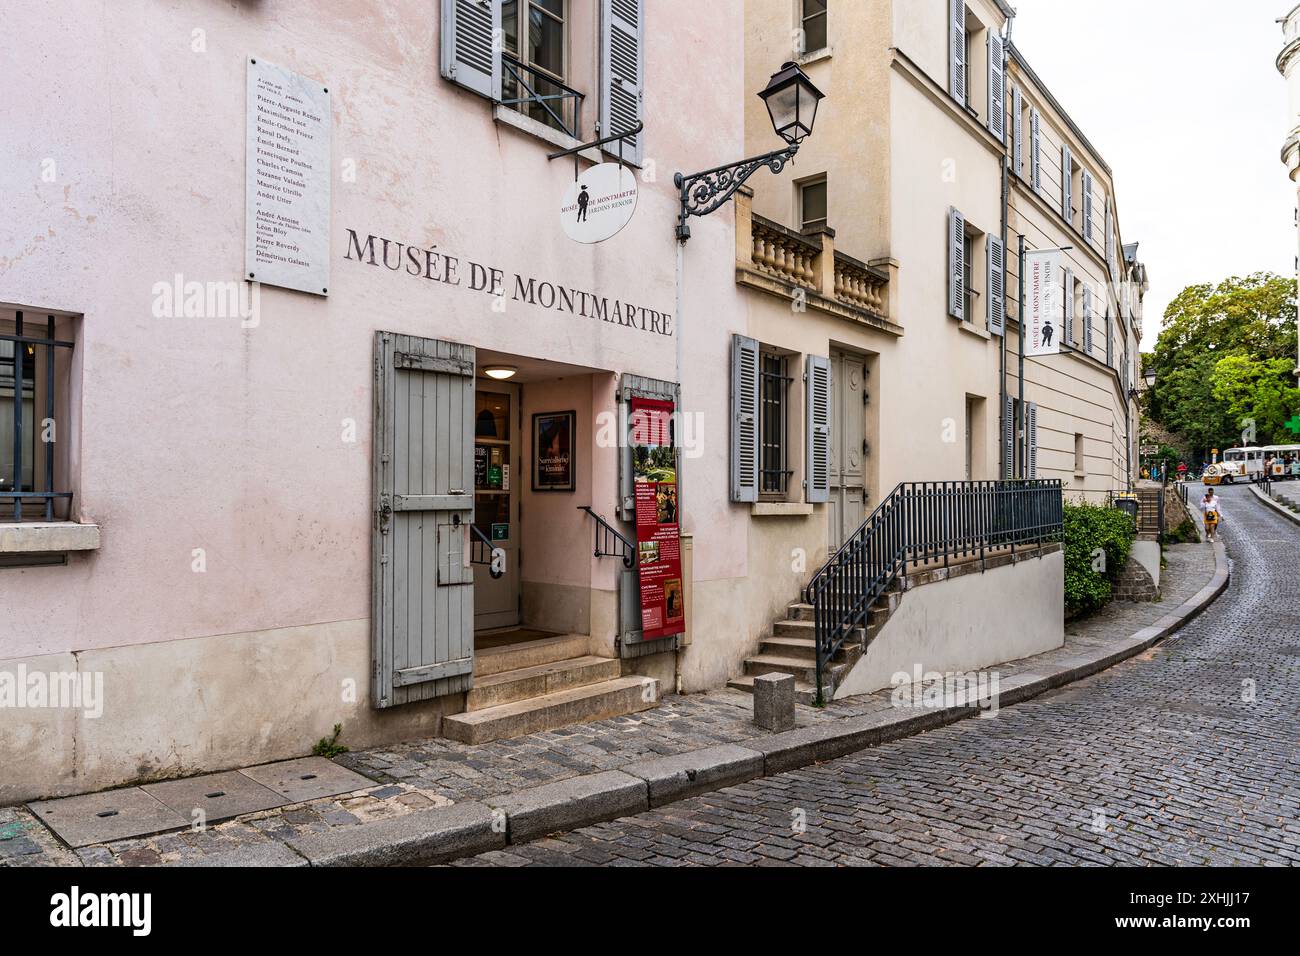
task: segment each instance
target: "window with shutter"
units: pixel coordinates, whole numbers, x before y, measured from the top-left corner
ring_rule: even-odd
[[[1074,330],[1075,311],[1074,306],[1074,293],[1075,289],[1073,273],[1072,269],[1067,267],[1064,271],[1063,288],[1064,310],[1064,320],[1063,320],[1066,344],[1073,347],[1075,343]]]
[[[1023,177],[1024,169],[1023,93],[1018,86],[1013,90],[1012,103],[1013,114],[1012,119],[1013,153],[1013,171],[1016,176]]]
[[[1093,178],[1089,172],[1085,170],[1082,174],[1083,208],[1083,233],[1085,240],[1091,240],[1093,232]]]
[[[1113,224],[1113,214],[1108,198],[1105,207],[1105,253],[1108,267],[1111,271],[1111,281],[1115,282],[1118,278],[1117,271],[1115,267],[1115,246]]]
[[[753,339],[735,333],[732,342],[731,398],[731,448],[731,501],[737,502],[757,503],[759,492],[759,441],[758,437],[760,344]]]
[[[824,503],[830,500],[830,463],[831,367],[829,358],[809,354],[807,358],[806,389],[806,402],[807,413],[806,432],[807,444],[806,481],[806,502],[811,503]]]
[[[1114,350],[1113,343],[1113,335],[1112,320],[1109,303],[1107,304],[1105,316],[1105,336],[1106,358],[1107,365],[1113,367],[1113,354]]]
[[[1073,164],[1071,151],[1068,145],[1063,145],[1061,155],[1061,214],[1067,223],[1073,224],[1073,197],[1072,193],[1073,179]]]
[[[440,64],[442,76],[482,96],[497,100],[501,99],[502,73],[500,56],[494,40],[501,35],[501,3],[478,0],[441,0],[441,47]]]
[[[1005,246],[999,237],[989,234],[987,238],[987,249],[988,271],[987,284],[989,305],[987,320],[989,333],[1002,337],[1005,331],[1006,310],[1005,287]]]
[[[988,122],[990,130],[999,142],[1005,142],[1006,129],[1005,112],[1005,68],[1002,38],[990,27],[988,35]]]
[[[1026,477],[1030,479],[1038,479],[1038,424],[1037,420],[1038,410],[1037,404],[1029,402],[1026,409],[1026,427],[1028,450],[1028,465]]]
[[[643,114],[644,50],[645,43],[644,0],[601,0],[601,68],[600,135],[607,136],[635,128]],[[644,154],[644,133],[607,144],[603,149],[611,155],[617,156],[622,143],[622,159],[637,166],[642,163]]]
[[[1030,118],[1031,152],[1031,177],[1033,190],[1038,193],[1042,192],[1041,127],[1041,115],[1037,109],[1032,109]]]
[[[1015,476],[1015,399],[1008,394],[1004,399],[1002,429],[1002,453],[1001,457],[1002,475],[1005,480],[1012,480]]]
[[[965,104],[967,99],[967,45],[965,0],[949,0],[950,8],[950,94],[960,103]]]
[[[950,208],[948,228],[949,294],[949,315],[959,320],[966,320],[965,307],[966,299],[965,224],[964,216],[954,208]]]
[[[1083,347],[1085,354],[1091,355],[1093,346],[1093,323],[1092,290],[1090,285],[1085,283],[1083,287]]]

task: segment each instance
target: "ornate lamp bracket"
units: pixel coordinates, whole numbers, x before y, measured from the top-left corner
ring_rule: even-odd
[[[757,170],[765,166],[775,174],[781,173],[786,165],[792,161],[799,148],[798,144],[792,144],[787,148],[687,176],[680,173],[675,174],[674,182],[680,191],[680,208],[676,236],[679,241],[686,242],[691,234],[688,220],[692,216],[706,216],[723,206]]]

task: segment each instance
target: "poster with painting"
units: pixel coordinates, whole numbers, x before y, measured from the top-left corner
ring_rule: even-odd
[[[533,492],[566,492],[571,493],[575,491],[575,467],[576,411],[538,413],[533,415],[533,457],[532,488]]]

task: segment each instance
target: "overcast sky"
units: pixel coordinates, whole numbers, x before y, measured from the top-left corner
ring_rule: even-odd
[[[1145,304],[1144,351],[1153,347],[1166,305],[1187,285],[1265,270],[1292,275],[1296,252],[1295,193],[1279,154],[1290,128],[1286,83],[1274,65],[1282,46],[1281,26],[1275,22],[1293,7],[1295,0],[1010,0],[1017,13],[1012,40],[1113,170],[1123,239],[1141,242],[1140,257],[1148,267],[1152,285]]]

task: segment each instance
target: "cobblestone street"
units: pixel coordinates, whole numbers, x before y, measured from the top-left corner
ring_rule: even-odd
[[[1268,511],[1244,489],[1226,489],[1225,538],[1234,564],[1230,589],[1208,611],[1164,644],[1102,674],[1000,712],[995,718],[971,720],[813,767],[753,782],[628,818],[461,861],[459,865],[607,865],[1228,864],[1300,864],[1300,736],[1295,725],[1300,699],[1300,601],[1293,584],[1300,555],[1300,529]]]

